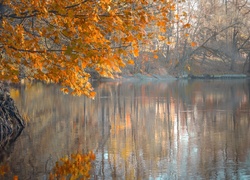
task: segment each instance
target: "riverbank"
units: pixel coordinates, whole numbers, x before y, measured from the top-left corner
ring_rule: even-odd
[[[250,75],[246,68],[245,61],[241,60],[234,64],[233,68],[231,68],[231,63],[220,60],[208,60],[194,59],[187,64],[183,67],[177,66],[172,66],[158,62],[153,65],[149,71],[143,71],[143,69],[138,73],[133,73],[132,66],[125,67],[122,71],[122,73],[114,75],[114,79],[104,78],[98,78],[98,80],[103,81],[130,81],[141,80],[139,81],[146,80],[162,80],[185,79],[235,79],[250,78]]]
[[[245,79],[250,78],[250,76],[249,76],[245,74],[230,74],[214,75],[210,75],[206,74],[202,75],[193,75],[185,74],[181,76],[177,77],[176,77],[169,75],[161,75],[153,74],[151,75],[138,73],[133,75],[127,76],[123,76],[117,77],[113,79],[109,78],[101,78],[98,80],[97,81],[105,82],[108,81],[164,81],[168,81],[180,79]],[[95,79],[94,81],[96,81]]]

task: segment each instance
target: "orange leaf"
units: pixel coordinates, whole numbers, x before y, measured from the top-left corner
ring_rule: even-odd
[[[158,56],[156,55],[153,56],[154,59],[158,59]]]
[[[127,64],[134,65],[134,61],[133,60],[129,60],[128,62],[127,60]]]
[[[167,45],[171,45],[172,43],[169,41],[166,42]]]
[[[195,42],[191,42],[190,46],[191,45],[193,47],[197,46],[197,43]]]
[[[133,50],[133,55],[136,57],[140,56],[139,55],[139,49],[137,48]]]
[[[61,88],[61,91],[66,94],[70,93],[68,92],[70,91],[66,88]]]
[[[158,39],[161,40],[165,40],[167,38],[164,36],[158,35]]]
[[[89,93],[89,96],[92,98],[94,98],[96,94],[97,93],[93,91]]]
[[[183,28],[190,28],[191,26],[192,25],[188,23],[184,25],[183,24]]]
[[[173,5],[170,7],[171,11],[175,11],[176,10],[175,5]]]

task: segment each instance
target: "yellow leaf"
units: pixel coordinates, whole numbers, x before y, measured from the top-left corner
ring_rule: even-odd
[[[187,64],[186,67],[187,71],[190,71],[191,68],[189,64]]]

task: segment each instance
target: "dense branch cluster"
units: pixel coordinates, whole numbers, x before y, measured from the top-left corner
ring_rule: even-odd
[[[90,76],[89,69],[94,70],[102,76],[111,77],[114,72],[119,72],[121,67],[124,67],[128,63],[133,63],[130,59],[139,55],[139,44],[147,44],[152,35],[151,29],[149,34],[150,27],[157,26],[164,32],[173,22],[167,18],[168,14],[175,9],[175,3],[171,0],[151,1],[140,0],[134,1],[125,0],[119,1],[102,0],[98,1],[86,0],[63,1],[55,0],[4,0],[1,5],[0,44],[0,80],[10,80],[17,83],[22,78],[27,78],[40,80],[50,82],[59,83],[63,86],[62,90],[66,93],[70,92],[75,95],[86,95],[93,98],[95,94],[89,80]]]

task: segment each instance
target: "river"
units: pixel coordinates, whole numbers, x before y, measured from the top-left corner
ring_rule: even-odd
[[[9,168],[7,173],[0,178],[9,179],[16,175],[21,179],[43,180],[48,178],[50,173],[56,162],[62,157],[72,153],[93,151],[96,155],[91,174],[91,179],[127,179],[146,179],[150,180],[159,179],[250,179],[250,81],[246,79],[234,80],[180,80],[136,82],[113,82],[93,83],[97,94],[95,100],[84,97],[76,97],[63,94],[57,85],[39,83],[31,84],[11,89],[11,94],[20,112],[27,121],[26,127],[16,141],[6,148],[6,153],[1,153],[0,164],[7,164]]]

